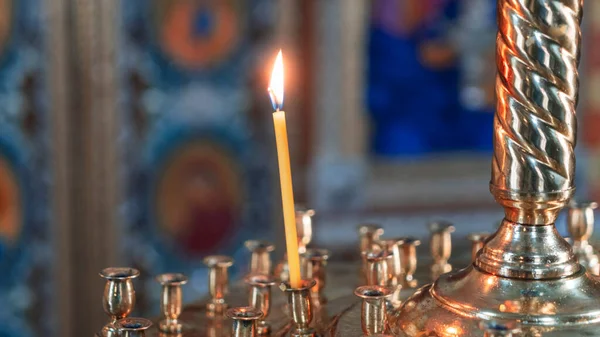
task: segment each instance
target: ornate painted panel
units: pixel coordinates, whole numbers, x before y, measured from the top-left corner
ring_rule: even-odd
[[[53,283],[51,276],[51,269],[54,263],[51,242],[49,187],[51,183],[50,161],[48,156],[50,151],[50,135],[48,113],[48,96],[46,84],[45,49],[45,26],[42,3],[37,0],[14,1],[0,0],[0,270],[2,274],[0,283],[0,336],[20,337],[50,335],[54,328],[53,322],[56,318],[50,306]]]
[[[122,179],[125,193],[122,211],[126,223],[121,241],[125,258],[142,271],[138,308],[144,314],[157,313],[159,289],[152,276],[162,272],[175,271],[187,273],[192,280],[184,292],[188,301],[206,293],[207,275],[202,262],[203,257],[217,253],[234,255],[236,266],[243,266],[247,254],[241,250],[243,240],[259,234],[266,239],[271,235],[270,182],[271,156],[266,144],[260,140],[264,122],[270,122],[266,104],[264,119],[253,113],[258,103],[268,103],[263,81],[263,55],[268,44],[268,34],[275,21],[274,3],[262,0],[192,1],[138,1],[122,2],[123,16],[119,59],[124,101],[120,142],[123,152]]]

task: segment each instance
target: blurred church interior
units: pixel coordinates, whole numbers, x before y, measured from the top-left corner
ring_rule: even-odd
[[[355,241],[355,225],[361,222],[378,222],[390,233],[425,237],[427,221],[443,218],[455,223],[459,236],[481,228],[493,229],[502,213],[489,192],[495,76],[496,0],[0,0],[0,273],[0,337],[91,336],[106,321],[101,302],[104,281],[97,272],[110,265],[127,265],[139,269],[136,312],[147,317],[158,315],[159,286],[152,276],[169,271],[183,272],[191,278],[184,294],[187,303],[206,295],[207,279],[202,257],[216,252],[234,256],[233,277],[239,276],[249,257],[242,243],[258,234],[283,246],[283,225],[271,107],[266,90],[274,58],[280,48],[285,58],[285,99],[296,202],[316,210],[314,241],[340,252]],[[592,48],[600,39],[600,1],[588,1],[584,26],[586,38],[580,71],[583,91],[580,96],[577,182],[579,198],[600,200],[600,48]]]

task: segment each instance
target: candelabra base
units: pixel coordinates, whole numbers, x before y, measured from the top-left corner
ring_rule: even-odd
[[[565,336],[567,330],[570,336],[600,336],[600,278],[586,273],[584,269],[568,277],[542,280],[529,280],[500,277],[483,272],[471,266],[461,270],[443,275],[433,283],[420,289],[400,308],[389,315],[390,330],[397,336],[428,336],[433,335],[442,337],[479,336],[484,335],[478,325],[483,320],[506,321],[517,321],[521,323],[526,336]]]

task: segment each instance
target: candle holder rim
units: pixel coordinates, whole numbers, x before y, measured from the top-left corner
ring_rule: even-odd
[[[279,287],[282,291],[287,292],[301,291],[308,290],[315,286],[316,284],[316,280],[314,279],[304,279],[301,281],[302,285],[300,288],[292,288],[290,282],[288,281],[282,281],[279,286]]]
[[[381,235],[385,232],[382,226],[374,223],[363,223],[358,225],[357,224],[357,229],[359,232],[359,234],[375,233]]]
[[[252,286],[266,287],[275,285],[276,281],[274,277],[270,275],[267,275],[259,273],[253,273],[248,275],[244,278],[244,282]]]
[[[419,246],[421,243],[420,239],[410,236],[405,236],[407,237],[403,237],[403,242],[399,245],[402,246],[411,245],[415,246]]]
[[[305,252],[300,254],[302,257],[310,259],[319,260],[327,260],[329,259],[331,255],[331,251],[327,249],[317,248],[308,248]]]
[[[490,237],[492,234],[488,232],[473,232],[475,233],[471,233],[466,236],[467,239],[473,242],[483,241]]]
[[[365,286],[359,286],[354,290],[354,294],[359,297],[365,299],[377,299],[384,298],[388,297],[394,293],[392,287],[386,286],[367,285]]]
[[[156,276],[155,279],[158,282],[162,285],[174,285],[172,286],[182,285],[186,284],[188,281],[188,277],[181,273],[165,273]]]
[[[456,229],[454,225],[450,222],[445,220],[441,220],[437,221],[429,222],[428,227],[430,231],[430,232],[434,234],[439,233],[453,233]]]
[[[137,331],[141,331],[146,330],[153,325],[151,321],[145,318],[133,317],[127,317],[116,321],[114,325],[117,330]],[[131,324],[137,325],[134,327],[127,326]]]
[[[226,255],[212,255],[205,257],[203,260],[204,264],[210,267],[220,266],[221,267],[228,267],[233,265],[234,261],[235,260],[231,257]]]
[[[232,319],[245,321],[256,320],[263,318],[264,314],[262,311],[256,308],[248,306],[244,306],[242,307],[235,307],[231,308],[226,311],[226,316]]]
[[[124,267],[109,267],[104,269],[98,274],[103,278],[107,280],[125,280],[137,278],[140,274],[139,270],[134,268]]]
[[[307,215],[311,217],[315,215],[316,213],[314,209],[307,207],[303,205],[296,205],[295,208],[295,212],[296,216],[302,216]]]
[[[268,241],[251,239],[246,241],[245,240],[244,245],[249,251],[254,252],[271,252],[275,250],[275,245],[272,243]]]
[[[569,209],[597,209],[599,205],[598,202],[585,200],[579,201],[575,200],[571,200],[568,205]]]
[[[380,250],[370,250],[361,252],[362,257],[367,260],[381,261],[386,259],[390,259],[393,258],[393,254],[388,251],[384,249]]]

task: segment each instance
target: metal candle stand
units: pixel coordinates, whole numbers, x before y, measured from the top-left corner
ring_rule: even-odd
[[[442,222],[432,224],[430,245],[432,260],[425,272],[417,268],[417,237],[382,238],[384,228],[375,224],[364,224],[357,227],[362,264],[329,262],[329,252],[307,247],[312,239],[312,210],[297,212],[299,249],[305,279],[300,288],[290,288],[284,259],[271,274],[270,253],[275,246],[259,241],[250,241],[246,244],[252,255],[252,269],[246,280],[250,292],[228,291],[228,268],[234,261],[226,256],[207,256],[210,299],[184,310],[190,315],[189,330],[178,322],[180,297],[169,282],[163,282],[163,313],[171,321],[159,324],[163,331],[182,331],[181,337],[213,337],[270,335],[274,337],[291,336],[325,336],[338,337],[361,336],[457,337],[486,336],[600,336],[600,267],[598,255],[588,241],[593,229],[595,203],[571,204],[568,217],[571,245],[559,235],[554,224],[559,212],[567,205],[574,192],[576,117],[581,30],[582,0],[498,0],[497,75],[497,106],[494,129],[494,150],[490,191],[505,211],[505,216],[495,234],[475,233],[468,236],[471,246],[458,255],[468,267],[454,271],[449,263],[453,225]],[[141,330],[123,324],[135,301],[131,279],[139,274],[133,269],[108,268],[100,274],[107,279],[104,301],[105,309],[112,319],[102,331],[105,336],[120,331],[128,336],[143,334],[149,323],[139,322]],[[281,282],[281,292],[270,292],[275,279]],[[432,278],[433,282],[418,289],[419,281]],[[226,310],[228,303],[251,305]],[[231,331],[222,323],[231,318]],[[336,270],[325,278],[327,266]]]

